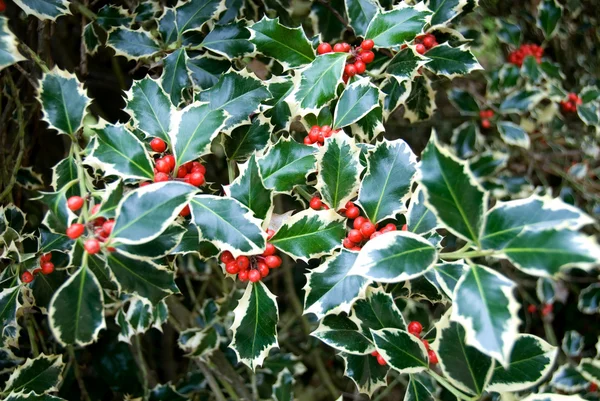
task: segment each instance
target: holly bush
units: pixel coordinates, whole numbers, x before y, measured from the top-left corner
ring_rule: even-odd
[[[5,400],[369,400],[564,400],[597,399],[600,380],[600,304],[598,224],[598,140],[600,92],[597,86],[597,18],[586,3],[550,1],[480,4],[475,0],[394,1],[390,0],[255,0],[119,1],[14,0],[0,7],[0,56],[2,151],[0,229],[0,393]]]

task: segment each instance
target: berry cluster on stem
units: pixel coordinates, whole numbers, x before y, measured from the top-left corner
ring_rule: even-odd
[[[366,242],[374,238],[387,232],[396,231],[397,229],[396,225],[392,223],[389,223],[379,230],[377,224],[372,223],[368,218],[360,216],[360,209],[355,206],[353,202],[350,201],[345,204],[345,214],[348,219],[354,219],[352,226],[354,227],[348,232],[347,236],[343,241],[343,246],[348,249],[356,251],[359,251]],[[405,232],[407,228],[405,224],[402,228]]]
[[[160,157],[155,160],[154,177],[154,182],[161,182],[178,179],[197,187],[202,186],[205,182],[205,178],[206,168],[200,163],[196,161],[186,163],[178,167],[177,171],[175,173],[176,160],[172,154],[167,154]],[[160,138],[155,138],[149,143],[152,150],[158,153],[163,153],[166,151],[167,147],[166,143]],[[148,183],[143,183],[142,185],[148,185]]]
[[[481,124],[482,128],[487,129],[491,128],[491,123],[490,119],[494,117],[494,111],[490,109],[486,110],[482,110],[479,114],[481,119]]]
[[[34,279],[35,275],[41,273],[45,275],[48,275],[54,272],[55,265],[51,261],[52,257],[52,253],[41,254],[39,262],[40,267],[33,270],[33,272],[26,271],[21,274],[21,281],[25,284],[31,283]]]
[[[81,223],[75,223],[70,225],[66,230],[66,234],[70,239],[75,240],[82,236],[86,231],[86,229],[94,235],[84,241],[84,248],[87,253],[92,254],[98,253],[101,249],[101,244],[107,241],[111,234],[115,223],[115,219],[107,219],[101,216],[98,216],[85,224]],[[91,210],[91,216],[97,215],[100,210],[100,204],[95,204]],[[75,196],[67,199],[67,204],[74,203],[73,198],[80,198]],[[115,249],[111,247],[107,247],[107,251],[114,251]]]
[[[511,52],[508,57],[508,61],[512,64],[516,65],[519,67],[521,67],[524,61],[527,56],[533,56],[536,60],[538,64],[541,63],[541,59],[544,52],[543,48],[537,45],[533,44],[522,44],[518,49]]]
[[[317,53],[321,55],[326,53],[337,52],[349,53],[350,57],[345,65],[343,77],[344,82],[347,83],[350,77],[364,73],[366,70],[366,65],[374,61],[375,56],[372,50],[374,46],[374,42],[370,39],[367,39],[362,42],[360,46],[352,48],[348,43],[344,42],[335,44],[332,49],[331,44],[325,42],[320,44],[317,48]]]
[[[334,134],[340,132],[340,129],[334,130],[328,125],[321,126],[313,125],[307,135],[303,140],[304,144],[309,145],[317,144],[319,146],[323,146],[325,139],[330,137]]]
[[[416,321],[411,321],[408,326],[408,332],[413,335],[419,338],[422,333],[423,327],[421,323]],[[434,365],[440,362],[439,361],[435,351],[430,348],[429,342],[425,339],[421,339],[422,342],[427,350],[428,354],[429,362]]]
[[[418,53],[422,55],[432,48],[438,45],[436,37],[432,34],[428,34],[424,35],[416,36],[415,41],[416,44],[415,49]]]
[[[577,106],[581,104],[582,104],[582,99],[575,93],[569,93],[569,94],[566,101],[562,101],[560,102],[561,110],[565,113],[573,113],[577,112]]]

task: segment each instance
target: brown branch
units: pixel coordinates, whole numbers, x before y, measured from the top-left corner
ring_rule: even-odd
[[[330,1],[324,0],[318,0],[319,3],[323,5],[341,22],[347,29],[351,29],[351,28],[348,23],[338,11],[333,8],[329,2]]]

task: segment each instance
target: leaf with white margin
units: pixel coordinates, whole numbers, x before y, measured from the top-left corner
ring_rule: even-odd
[[[188,58],[187,54],[184,48],[180,48],[163,59],[163,73],[161,77],[161,85],[165,91],[170,95],[170,99],[173,105],[177,106],[182,102],[183,98],[182,91],[190,86],[191,81],[186,67]]]
[[[337,41],[341,39],[346,28],[345,24],[338,20],[332,11],[320,2],[312,2],[311,11],[309,17],[312,28],[312,32],[320,32],[321,40],[328,41]],[[340,15],[345,19],[345,13],[344,0],[332,0],[329,4],[333,10],[337,10]]]
[[[264,149],[268,145],[273,127],[263,114],[256,116],[251,125],[244,125],[233,130],[230,135],[223,136],[223,146],[228,159],[237,161],[242,160],[246,160],[257,151]]]
[[[147,32],[143,30],[133,30],[126,28],[118,27],[111,30],[108,34],[106,45],[114,49],[117,56],[123,56],[130,60],[137,60],[146,57],[150,57],[161,50],[158,42]]]
[[[128,13],[128,10],[120,6],[118,7],[110,5],[105,5],[96,13],[96,17],[95,22],[101,27],[105,30],[109,30],[111,27],[118,26],[128,26],[131,22],[131,18]]]
[[[163,14],[158,20],[158,29],[160,33],[162,40],[165,45],[169,45],[173,43],[177,40],[177,28],[174,9],[170,8],[165,8]]]
[[[440,320],[436,325],[436,339],[432,346],[432,348],[438,356],[439,361],[439,365],[446,379],[454,386],[462,391],[479,396],[486,390],[486,385],[492,377],[494,364],[494,360],[477,349],[465,343],[465,330],[459,323],[449,321],[451,311],[449,310]]]
[[[437,400],[433,396],[430,390],[413,375],[409,375],[410,380],[409,381],[403,401],[433,401]]]
[[[468,92],[464,90],[456,88],[452,88],[448,93],[448,97],[450,101],[458,110],[462,115],[473,116],[478,116],[480,111],[479,105],[473,96]]]
[[[401,3],[392,10],[379,13],[372,19],[365,34],[365,38],[373,40],[376,46],[386,48],[398,46],[406,42],[413,40],[416,35],[420,33],[425,25],[430,22],[431,11],[426,7],[424,3],[419,3],[414,6],[409,6],[405,3]]]
[[[566,364],[559,367],[559,368],[553,375],[550,384],[554,389],[568,393],[575,393],[583,390],[589,388],[589,383],[587,379],[583,377],[576,367],[574,367],[568,364]]]
[[[439,225],[435,215],[425,204],[424,192],[421,186],[418,186],[414,194],[412,195],[406,216],[408,231],[423,235],[436,229]]]
[[[452,299],[456,285],[460,279],[468,269],[468,265],[461,260],[453,262],[439,263],[434,266],[434,270],[435,276],[440,287],[447,296]]]
[[[386,131],[383,125],[384,112],[381,107],[376,107],[363,118],[352,125],[353,136],[361,142],[365,142],[367,143],[372,142],[381,134]]]
[[[242,20],[224,25],[215,25],[213,29],[205,36],[200,46],[201,46],[229,59],[239,58],[245,56],[249,57],[254,52],[255,48],[249,39],[251,34],[247,28],[245,21]]]
[[[410,80],[405,80],[399,81],[394,78],[390,78],[381,83],[381,91],[385,94],[383,100],[383,116],[386,121],[394,111],[404,104],[410,93],[412,85]]]
[[[303,289],[305,290],[304,307],[304,314],[314,313],[320,320],[327,314],[344,312],[349,313],[353,303],[358,299],[365,298],[367,287],[370,281],[362,277],[350,275],[348,273],[357,257],[358,253],[342,249],[341,252],[325,259],[317,268],[313,269],[306,274],[307,282]]]
[[[370,330],[378,352],[390,366],[401,374],[412,373],[417,373],[426,370],[429,366],[426,348],[419,338],[403,330],[397,329],[384,329],[380,330]]]
[[[358,203],[365,212],[366,215],[374,224],[384,219],[394,217],[397,213],[405,211],[405,203],[409,196],[417,168],[416,163],[416,157],[406,142],[399,139],[393,141],[383,140],[376,145],[375,149],[368,157],[368,170],[362,181],[358,197]]]
[[[105,185],[105,189],[100,206],[100,208],[97,213],[92,216],[102,216],[108,219],[116,217],[116,211],[119,203],[123,197],[124,188],[124,184],[122,180],[118,180],[116,181]]]
[[[600,385],[600,360],[596,359],[589,358],[585,358],[580,361],[579,366],[577,366],[577,370],[590,382],[597,384],[595,385]]]
[[[424,66],[437,75],[441,75],[451,79],[460,76],[466,75],[477,70],[484,70],[472,53],[465,45],[454,47],[449,46],[448,43],[443,43],[427,51],[426,56],[429,60]]]
[[[225,122],[228,117],[228,113],[222,109],[212,109],[207,103],[194,102],[180,111],[178,111],[174,114],[172,128],[169,133],[174,155],[176,159],[176,166],[180,166],[189,161],[195,160],[204,155],[210,153],[211,142],[225,126]]]
[[[315,58],[315,53],[302,27],[291,28],[279,23],[279,18],[271,19],[266,16],[249,27],[251,34],[249,41],[255,45],[258,52],[274,59],[282,65],[284,71],[292,68],[296,68],[312,62]]]
[[[561,344],[561,348],[566,355],[571,358],[580,357],[582,352],[584,348],[584,337],[575,330],[570,330],[565,333]]]
[[[359,160],[360,150],[356,145],[354,140],[341,131],[335,134],[326,141],[324,146],[320,147],[316,157],[318,169],[316,190],[320,193],[325,204],[336,211],[343,208],[345,204],[357,195],[360,184],[360,175],[363,169]]]
[[[147,242],[140,244],[119,244],[114,246],[121,253],[133,259],[148,260],[159,258],[167,256],[178,246],[187,230],[183,227],[176,223],[173,223],[156,238]]]
[[[192,0],[186,3],[179,3],[175,10],[176,14],[176,20],[179,36],[188,31],[195,30],[199,30],[208,21],[225,9],[225,0]]]
[[[504,142],[510,145],[517,146],[521,147],[525,149],[529,149],[530,143],[530,139],[526,131],[521,127],[511,122],[505,121],[499,121],[497,124],[498,132],[499,130],[500,135]]]
[[[277,192],[289,193],[297,185],[301,185],[306,183],[306,176],[315,169],[316,158],[314,154],[318,151],[314,147],[298,143],[290,137],[289,138],[281,137],[279,141],[268,150],[263,156],[258,159],[259,166],[266,187],[272,189]]]
[[[502,169],[506,167],[508,159],[508,155],[507,153],[492,151],[484,151],[484,152],[474,157],[468,161],[470,170],[477,178],[481,178],[493,175]]]
[[[40,196],[35,200],[39,200],[47,206],[48,206],[48,211],[46,214],[42,223],[54,233],[63,235],[67,228],[77,217],[67,206],[67,199],[66,195],[70,187],[76,184],[76,181],[72,181],[56,192],[39,192]]]
[[[193,58],[188,58],[187,68],[189,69],[192,80],[196,86],[203,90],[208,89],[218,82],[219,78],[229,70],[231,66],[231,62],[225,58],[225,60],[214,58],[208,53],[205,53],[201,55]]]
[[[600,122],[600,114],[599,107],[597,103],[589,103],[587,104],[579,105],[577,108],[578,115],[584,123],[589,126],[597,126]]]
[[[484,249],[502,249],[525,229],[534,230],[544,230],[552,228],[559,229],[577,230],[586,225],[594,223],[593,219],[579,209],[566,203],[559,198],[543,197],[533,195],[527,198],[505,202],[500,201],[488,212],[481,242]]]
[[[485,220],[485,212],[487,205],[488,193],[480,187],[475,178],[469,170],[466,162],[459,160],[440,144],[434,131],[430,140],[422,154],[420,169],[420,182],[425,193],[425,202],[436,215],[441,222],[445,223],[449,231],[461,238],[478,244],[481,230]]]
[[[514,296],[513,291],[516,286],[514,282],[487,267],[473,264],[470,269],[459,281],[455,289],[453,298],[454,304],[450,321],[457,322],[463,326],[466,332],[466,343],[476,348],[499,361],[503,366],[508,367],[510,362],[510,353],[516,340],[519,324],[518,311],[520,307]]]
[[[210,326],[205,328],[193,328],[182,331],[179,336],[178,343],[179,348],[185,352],[187,356],[200,357],[205,357],[211,354],[214,350],[218,348],[220,341],[220,337],[217,331],[213,326]]]
[[[322,319],[316,330],[310,334],[319,339],[328,345],[338,350],[346,353],[362,355],[369,354],[375,350],[374,346],[371,342],[361,331],[356,323],[345,314],[329,314]]]
[[[345,0],[345,6],[349,24],[352,28],[356,36],[366,37],[365,34],[369,24],[380,8],[376,2],[371,0]]]
[[[92,149],[88,156],[85,158],[84,163],[96,169],[104,171],[106,175],[116,175],[125,179],[139,179],[144,180],[153,179],[154,175],[152,160],[147,153],[144,145],[138,138],[122,125],[101,124],[99,127],[94,129],[96,135],[93,144]]]
[[[26,393],[22,392],[17,393],[12,393],[7,396],[3,401],[68,401],[63,398],[58,397],[54,396],[48,394],[38,395],[33,392]]]
[[[539,3],[538,8],[537,25],[543,32],[546,40],[550,39],[556,32],[556,29],[563,13],[563,6],[555,0],[543,0]]]
[[[297,71],[293,79],[294,83],[294,90],[285,98],[285,102],[289,105],[292,115],[297,115],[304,116],[308,114],[313,114],[318,115],[320,110],[336,97],[336,91],[338,84],[342,83],[342,75],[347,56],[347,53],[327,53],[319,56],[310,64]]]
[[[13,64],[20,61],[26,60],[26,58],[21,55],[17,48],[18,40],[16,36],[11,32],[8,26],[8,20],[5,16],[0,16],[0,70]]]
[[[549,344],[545,341],[537,336],[526,334],[518,334],[510,358],[510,363],[507,368],[499,365],[494,368],[493,375],[486,389],[486,391],[503,393],[508,392],[519,392],[539,384],[551,371],[558,355],[558,348]]]
[[[476,151],[477,145],[484,142],[477,125],[472,121],[467,121],[455,129],[454,128],[451,143],[456,151],[457,156],[462,159],[465,159],[473,155]]]
[[[366,394],[370,397],[379,388],[387,386],[386,378],[390,369],[388,365],[379,365],[377,358],[371,355],[358,355],[343,353],[343,352],[338,355],[343,358],[345,365],[344,375],[350,378],[355,384],[359,392]],[[342,397],[338,400],[342,401]]]
[[[275,401],[293,401],[293,387],[294,379],[292,373],[286,368],[277,375],[277,382],[273,385],[272,394],[272,399]]]
[[[349,272],[350,275],[358,275],[377,282],[392,283],[409,280],[422,275],[437,262],[437,252],[435,247],[429,242],[420,236],[406,231],[392,231],[379,236],[367,242],[363,247]]]
[[[72,136],[79,130],[82,125],[85,112],[91,101],[83,87],[75,75],[55,67],[51,72],[43,74],[38,91],[37,97],[42,106],[43,116],[43,121],[47,122],[51,128],[56,130],[61,134],[66,134]]]
[[[520,401],[583,401],[583,398],[577,395],[565,395],[550,393],[540,393],[536,394],[531,394],[524,398]]]
[[[513,113],[518,114],[528,111],[534,108],[540,101],[544,99],[545,95],[544,93],[536,89],[526,90],[517,91],[505,98],[500,105],[499,108],[500,113],[505,114]]]
[[[84,256],[83,266],[68,279],[56,292],[50,302],[49,308],[49,324],[52,332],[57,341],[63,346],[72,345],[84,346],[97,340],[100,330],[106,328],[104,316],[104,299],[102,287],[93,272],[88,268],[86,259]]]
[[[276,78],[272,77],[268,88],[272,95],[272,99],[268,100],[264,103],[272,108],[266,110],[264,115],[270,119],[270,123],[274,126],[277,131],[288,128],[291,120],[291,112],[289,106],[285,101],[285,99],[294,89],[294,84],[290,78],[280,77]]]
[[[134,82],[130,90],[126,92],[127,103],[126,110],[133,118],[134,126],[138,128],[149,137],[159,137],[168,143],[170,140],[168,136],[171,118],[172,105],[167,94],[157,81],[150,78],[146,78]]]
[[[414,46],[411,46],[399,51],[392,59],[386,68],[386,73],[392,75],[399,82],[405,80],[410,80],[414,79],[420,67],[424,66],[428,62],[427,58],[417,53]]]
[[[149,184],[130,192],[122,200],[117,210],[115,222],[111,236],[115,242],[126,244],[141,244],[154,239],[167,229],[185,206],[193,197],[198,190],[194,187],[183,182],[171,181]]]
[[[600,262],[600,247],[593,238],[581,233],[567,230],[548,229],[539,231],[525,229],[502,249],[503,253],[519,269],[534,276],[549,277],[557,276],[565,269],[575,267],[585,270],[590,270]]]
[[[14,370],[8,379],[3,393],[33,392],[40,395],[50,392],[58,391],[58,385],[63,379],[62,375],[65,365],[62,360],[62,355],[47,355],[41,354],[33,359],[27,359],[25,363]]]
[[[247,207],[235,199],[203,194],[193,198],[190,205],[194,223],[199,227],[203,239],[210,241],[216,245],[221,251],[228,250],[236,257],[242,254],[249,255],[261,254],[264,250],[266,242],[266,234],[261,228],[262,221],[253,216],[253,212]]]
[[[54,190],[58,191],[73,181],[78,179],[77,164],[74,157],[67,157],[58,163],[52,168],[52,181],[51,185]],[[78,185],[71,185],[65,195],[68,197],[76,195],[80,195],[80,190]]]
[[[435,93],[431,85],[431,81],[424,76],[417,76],[412,82],[410,95],[408,97],[405,103],[405,110],[404,117],[412,123],[429,119],[437,108],[435,100]]]
[[[352,308],[352,313],[350,318],[359,325],[364,336],[372,341],[371,329],[376,330],[387,328],[393,328],[406,330],[406,323],[391,294],[387,293],[380,287],[367,287],[366,298],[356,300]]]
[[[271,349],[279,347],[277,339],[278,308],[276,298],[263,283],[261,281],[254,283],[249,283],[243,295],[234,311],[234,321],[231,327],[233,339],[229,346],[236,353],[238,360],[254,371],[261,365]]]
[[[600,283],[594,283],[582,290],[579,296],[578,308],[582,313],[589,314],[593,314],[600,313]]]
[[[353,124],[362,118],[371,111],[379,106],[380,91],[376,86],[371,83],[369,78],[365,77],[356,80],[345,88],[337,103],[334,115],[333,128],[335,129],[344,127]]]
[[[333,209],[327,210],[316,211],[312,209],[306,209],[288,218],[269,241],[272,244],[279,250],[287,254],[295,260],[299,259],[304,261],[330,254],[336,248],[341,246],[341,242],[345,233],[345,218],[336,213]]]
[[[249,160],[242,165],[238,165],[239,173],[238,177],[228,186],[224,188],[226,193],[246,206],[254,212],[255,217],[266,222],[271,219],[266,216],[270,216],[274,207],[272,191],[265,187],[256,160],[256,155],[253,153]]]
[[[42,20],[49,20],[54,21],[59,17],[63,15],[71,15],[69,8],[70,1],[66,0],[13,0],[27,15],[32,15]]]
[[[428,8],[433,11],[433,15],[431,19],[431,25],[438,25],[447,23],[459,15],[468,4],[468,0],[430,0],[426,3]]]
[[[555,302],[556,296],[556,285],[555,281],[546,277],[542,277],[537,280],[536,287],[536,294],[538,298],[542,304],[550,304]]]
[[[13,287],[5,288],[0,292],[0,342],[1,344],[4,337],[18,337],[19,326],[17,322],[17,312],[22,305],[23,299],[21,292],[21,285],[17,285]]]

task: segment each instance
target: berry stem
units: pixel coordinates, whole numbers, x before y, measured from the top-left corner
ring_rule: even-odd
[[[227,164],[228,168],[228,176],[230,185],[233,181],[234,181],[236,177],[236,173],[234,172],[236,171],[235,162],[234,160],[229,160]]]
[[[479,397],[474,397],[472,398],[466,395],[459,391],[455,388],[448,382],[442,377],[436,373],[431,369],[424,371],[434,378],[438,383],[444,387],[459,399],[466,401],[471,401],[476,399]]]
[[[32,322],[30,321],[33,319],[31,316],[27,316],[26,323],[29,340],[32,352],[35,358],[39,356],[39,350],[38,345],[36,339],[36,334],[35,329]]]
[[[297,185],[296,190],[303,198],[305,198],[309,203],[313,196],[308,193],[305,189],[300,186],[298,186]]]

